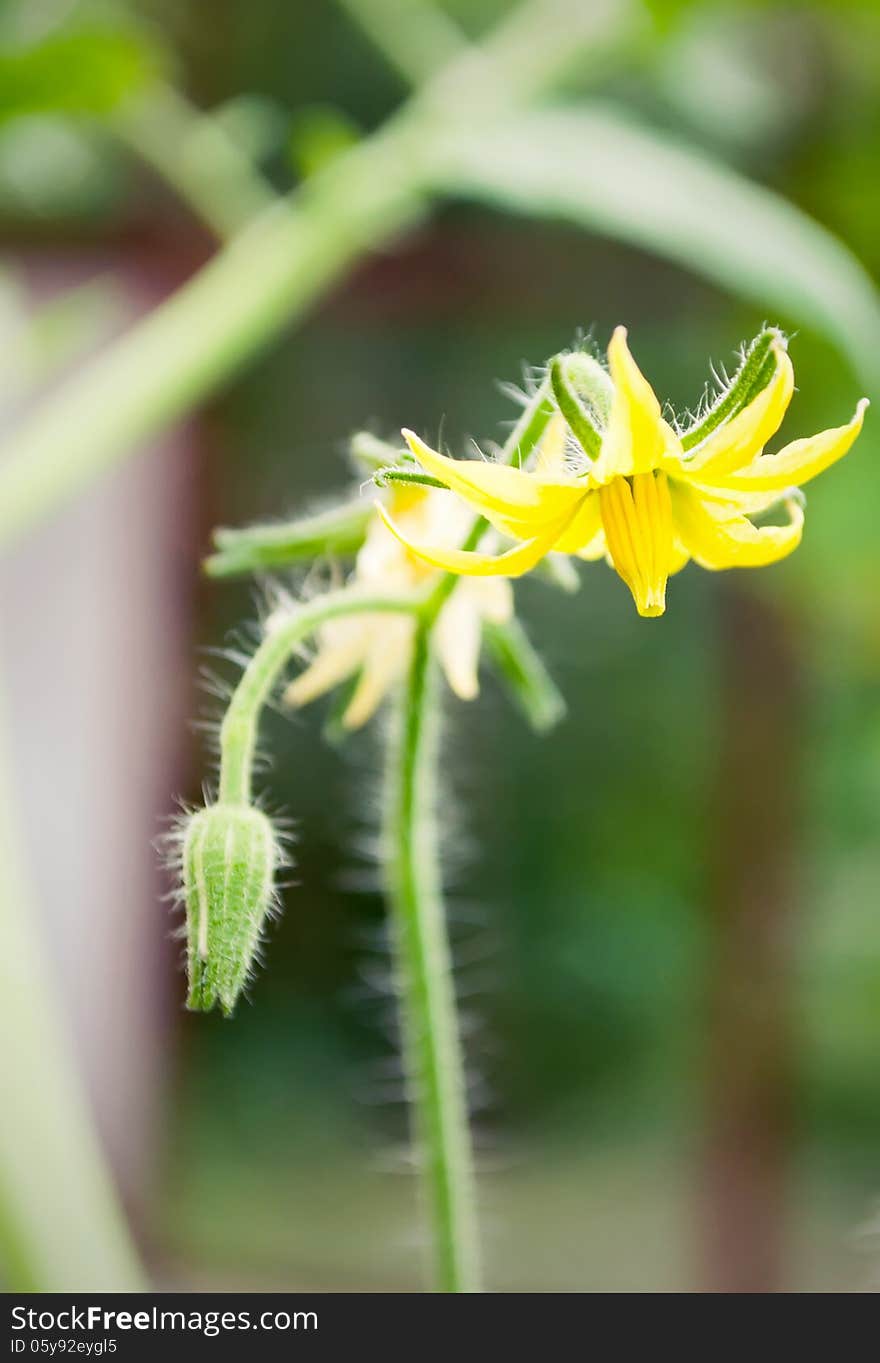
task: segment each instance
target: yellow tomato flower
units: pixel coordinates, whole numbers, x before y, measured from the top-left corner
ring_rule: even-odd
[[[552,550],[591,560],[605,557],[629,587],[640,615],[650,617],[664,613],[667,578],[691,559],[707,569],[762,566],[786,557],[800,542],[804,516],[797,489],[845,454],[859,434],[868,400],[861,400],[850,423],[789,444],[775,455],[764,454],[764,445],[777,432],[792,396],[795,379],[783,336],[768,332],[771,378],[749,402],[716,424],[706,423],[708,434],[693,446],[662,415],[660,403],[628,350],[625,327],[617,327],[608,348],[608,367],[613,390],[607,423],[597,432],[595,458],[579,448],[577,462],[568,464],[553,425],[533,469],[525,470],[483,460],[454,460],[438,454],[408,430],[402,433],[420,465],[517,545],[500,555],[454,550],[417,539],[384,508],[378,510],[387,526],[409,550],[431,565],[457,574],[518,577]],[[751,519],[782,502],[787,522],[756,526]]]
[[[319,632],[317,654],[313,662],[288,687],[283,698],[290,706],[301,707],[359,672],[360,677],[342,721],[345,728],[357,729],[372,716],[391,687],[406,673],[416,622],[410,614],[355,615],[328,622]],[[502,623],[512,617],[513,603],[511,584],[501,578],[486,581],[462,582],[446,602],[437,621],[434,636],[439,658],[451,689],[462,699],[471,700],[478,694],[478,669],[483,620]],[[370,524],[351,579],[352,588],[404,590],[427,586],[436,571],[388,531],[378,516]],[[419,486],[397,486],[390,495],[390,512],[404,534],[417,539],[424,536],[441,545],[452,546],[462,541],[473,519],[465,504],[442,492]]]

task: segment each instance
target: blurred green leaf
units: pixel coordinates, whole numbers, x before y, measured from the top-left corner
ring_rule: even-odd
[[[593,105],[584,108],[534,111],[451,140],[433,183],[446,192],[487,201],[504,209],[565,219],[661,255],[758,305],[764,314],[775,313],[818,329],[842,349],[868,388],[880,387],[880,303],[875,285],[860,263],[837,238],[785,199],[667,135],[645,127],[611,106]]]
[[[93,140],[67,117],[55,115],[34,115],[0,122],[0,208],[4,213],[19,217],[82,219],[109,210],[118,186],[118,166],[112,157],[103,155]]]
[[[142,34],[131,28],[95,28],[56,33],[31,46],[0,51],[0,120],[26,115],[50,113],[105,115],[111,112],[129,95],[149,83],[159,69],[158,53]]]

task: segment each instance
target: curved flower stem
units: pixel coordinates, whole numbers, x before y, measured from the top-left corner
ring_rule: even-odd
[[[413,1140],[430,1221],[435,1285],[440,1292],[475,1292],[480,1288],[478,1239],[474,1205],[475,1187],[463,1064],[442,895],[435,807],[437,780],[437,717],[433,689],[430,622],[423,620],[416,633],[409,672],[402,693],[396,731],[390,744],[384,800],[384,861],[396,952],[396,970],[412,1116]]]
[[[422,598],[400,594],[357,594],[351,591],[341,590],[317,598],[296,610],[285,622],[267,635],[249,662],[235,690],[223,720],[220,736],[220,782],[218,802],[230,804],[250,803],[254,762],[260,713],[282,669],[298,645],[321,625],[332,619],[351,614],[392,612],[417,613],[423,608]]]

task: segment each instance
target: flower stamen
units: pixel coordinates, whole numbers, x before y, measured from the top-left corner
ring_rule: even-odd
[[[672,510],[666,473],[654,471],[613,479],[598,490],[603,525],[609,553],[616,571],[631,591],[639,614],[644,617],[655,617],[664,614],[666,585],[672,560],[673,533]]]

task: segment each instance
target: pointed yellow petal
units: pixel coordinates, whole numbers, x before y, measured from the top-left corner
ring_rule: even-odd
[[[475,699],[479,691],[478,672],[482,627],[480,613],[474,600],[469,598],[462,584],[453,594],[442,611],[435,630],[435,637],[439,658],[450,687],[459,698],[465,700]]]
[[[804,519],[802,507],[791,498],[784,503],[789,516],[788,525],[755,527],[750,521],[700,497],[697,490],[684,484],[673,484],[671,488],[673,512],[677,534],[683,546],[702,567],[717,570],[735,567],[754,567],[768,565],[790,554],[800,543]]]
[[[371,718],[390,689],[406,669],[414,624],[411,619],[388,617],[383,619],[381,628],[377,629],[365,659],[358,684],[342,719],[343,726],[351,730],[359,728]]]
[[[669,566],[669,575],[672,576],[676,574],[684,568],[690,560],[691,555],[679,538],[674,536]]]
[[[350,632],[350,637],[342,642],[321,647],[313,663],[295,678],[283,692],[283,704],[298,708],[307,704],[334,687],[353,673],[361,664],[368,644],[362,628],[363,621],[358,621],[358,628]]]
[[[611,560],[604,528],[600,528],[591,539],[575,551],[578,558],[584,561],[597,561],[605,557],[612,566]]]
[[[736,472],[713,477],[708,469],[701,476],[715,489],[737,492],[778,492],[794,486],[801,486],[822,472],[848,452],[862,429],[865,410],[869,404],[867,399],[861,399],[852,419],[847,425],[827,430],[814,436],[792,442],[776,454],[759,456],[752,463]]]
[[[780,427],[794,390],[793,368],[783,342],[780,337],[773,345],[777,366],[769,383],[743,411],[719,427],[685,459],[682,466],[685,476],[712,481],[718,476],[740,468],[755,456]]]
[[[540,478],[552,479],[558,478],[565,473],[566,424],[564,418],[556,412],[549,422],[540,443],[535,460],[534,473]]]
[[[382,505],[377,503],[377,510],[386,526],[413,554],[436,567],[456,574],[480,576],[519,576],[535,566],[543,556],[552,549],[566,525],[565,521],[555,524],[549,532],[530,539],[498,556],[475,552],[429,546],[413,543],[406,538]]]
[[[607,352],[614,393],[608,426],[603,436],[601,451],[591,471],[592,481],[597,484],[609,482],[614,476],[625,476],[648,471],[658,466],[666,450],[678,441],[662,416],[660,404],[650,385],[637,366],[628,348],[626,328],[619,326],[614,332]]]
[[[755,492],[737,491],[690,480],[684,480],[686,485],[692,488],[701,501],[721,519],[728,519],[740,516],[754,517],[768,511],[782,500],[779,492]],[[790,491],[790,484],[785,488]]]
[[[584,547],[590,543],[601,530],[602,520],[598,493],[594,491],[583,497],[583,503],[566,529],[554,546],[554,551],[569,554],[580,554]]]
[[[571,512],[585,489],[574,482],[545,480],[532,473],[489,461],[452,459],[435,452],[410,431],[404,429],[403,434],[413,454],[425,470],[442,481],[497,528],[515,538],[530,538]]]
[[[514,595],[510,581],[505,578],[487,578],[464,582],[459,588],[459,592],[469,598],[475,605],[482,619],[498,624],[502,624],[510,620],[514,611]]]

